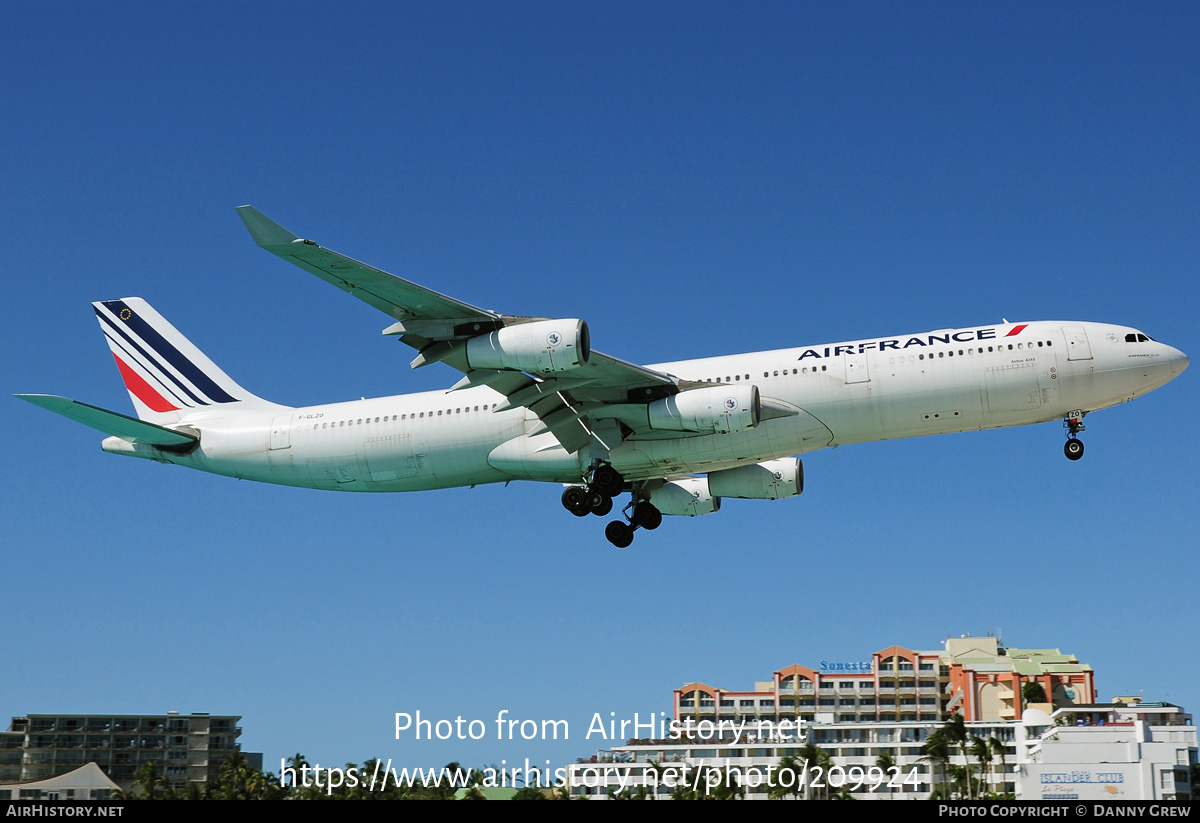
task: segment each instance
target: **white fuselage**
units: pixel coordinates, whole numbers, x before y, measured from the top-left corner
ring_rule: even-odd
[[[650,367],[690,382],[756,384],[763,398],[791,413],[763,421],[755,428],[727,434],[653,433],[621,440],[618,424],[599,407],[592,424],[603,455],[627,480],[673,477],[719,470],[812,451],[826,446],[1030,424],[1060,419],[1075,410],[1092,411],[1127,401],[1167,383],[1188,365],[1186,356],[1129,328],[1095,323],[1045,321],[970,328],[659,364]],[[452,487],[523,479],[566,483],[579,482],[588,469],[599,445],[569,455],[524,407],[497,411],[506,398],[487,387],[428,392],[228,417],[213,409],[181,420],[201,433],[198,447],[188,454],[175,454],[109,437],[104,449],[256,481],[322,489],[392,492]]]

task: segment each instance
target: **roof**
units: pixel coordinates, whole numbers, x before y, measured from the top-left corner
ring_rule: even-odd
[[[89,763],[65,774],[42,780],[23,783],[5,784],[0,784],[1,789],[35,789],[46,791],[73,789],[120,789],[119,785],[111,780],[96,763]]]

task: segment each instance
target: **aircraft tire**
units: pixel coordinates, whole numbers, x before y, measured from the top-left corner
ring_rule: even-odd
[[[659,510],[651,503],[643,501],[637,504],[634,508],[631,519],[635,525],[648,530],[652,530],[656,529],[661,525],[663,516]]]
[[[591,509],[589,497],[588,493],[581,487],[577,486],[570,486],[563,491],[561,499],[563,505],[569,512],[578,517],[583,517],[590,513]]]
[[[591,487],[598,491],[611,497],[618,495],[622,490],[624,483],[624,478],[610,465],[605,464],[597,467],[593,473]]]
[[[612,510],[613,502],[611,497],[600,492],[595,491],[590,494],[589,507],[591,513],[600,516],[605,516]]]
[[[1084,450],[1084,443],[1076,438],[1071,438],[1066,441],[1064,448],[1064,452],[1067,458],[1071,460],[1078,460],[1083,456]]]
[[[634,533],[633,528],[624,522],[619,520],[615,520],[610,522],[606,527],[605,532],[605,537],[610,543],[618,548],[624,549],[631,545],[633,541]]]

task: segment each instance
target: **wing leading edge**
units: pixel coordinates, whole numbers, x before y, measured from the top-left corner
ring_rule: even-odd
[[[502,328],[537,321],[544,318],[503,315],[465,303],[357,261],[295,235],[248,204],[236,209],[257,245],[371,305],[398,321],[384,330],[419,352],[411,364],[413,368],[441,361],[467,375],[452,390],[487,385],[509,398],[503,409],[524,406],[533,411],[567,451],[574,452],[587,445],[593,436],[588,413],[598,405],[645,403],[675,394],[693,383],[594,351],[585,363],[567,372],[551,372],[473,369],[466,358],[466,341]]]

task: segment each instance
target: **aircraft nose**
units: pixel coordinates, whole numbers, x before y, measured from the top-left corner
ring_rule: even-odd
[[[1177,375],[1183,372],[1189,366],[1189,358],[1181,351],[1172,347],[1168,347],[1168,356],[1171,366],[1172,375]]]

